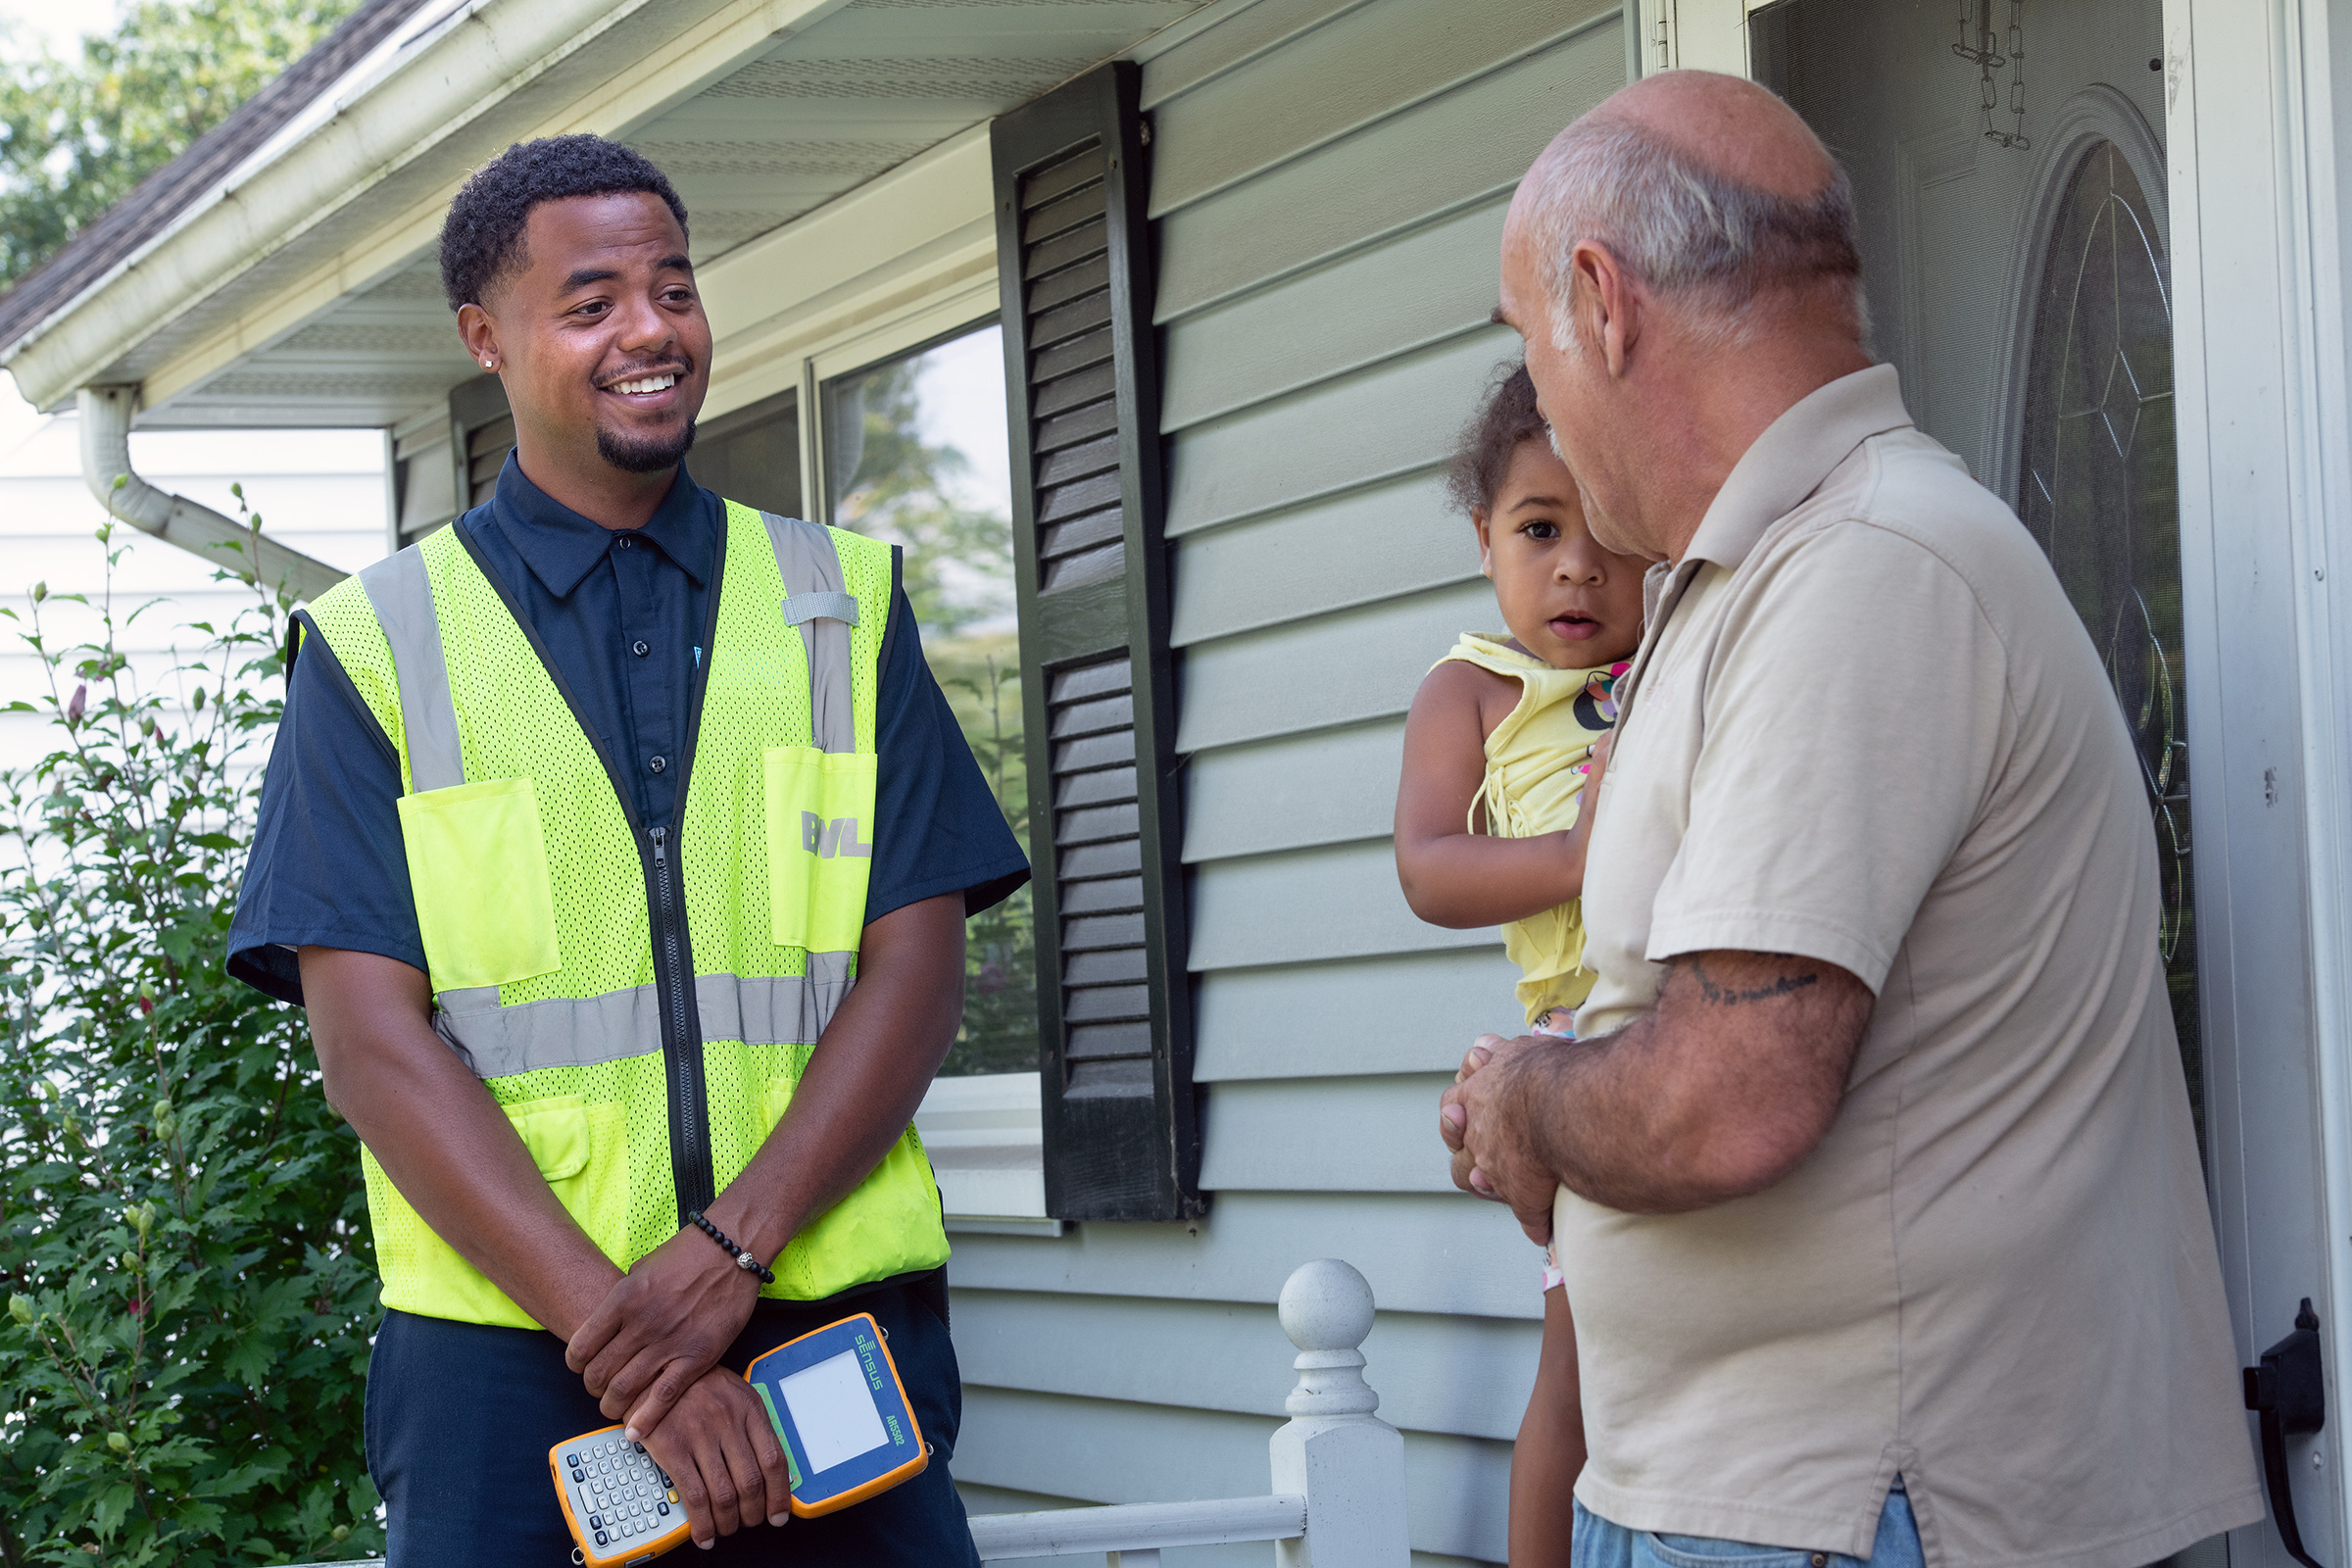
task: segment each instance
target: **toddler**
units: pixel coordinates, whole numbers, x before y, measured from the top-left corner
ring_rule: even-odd
[[[1537,1032],[1567,1035],[1594,977],[1584,966],[1580,901],[1592,812],[1579,809],[1605,763],[1616,683],[1642,635],[1643,560],[1603,550],[1587,527],[1574,478],[1556,454],[1524,368],[1500,377],[1466,433],[1449,476],[1450,499],[1470,516],[1508,634],[1466,633],[1423,680],[1408,716],[1395,831],[1398,872],[1408,904],[1422,919],[1451,928],[1500,923],[1527,1024]],[[1513,1459],[1509,1534],[1513,1568],[1568,1563],[1572,1487],[1585,1457],[1572,1321],[1558,1272],[1545,1257],[1544,1329],[1538,1376]]]

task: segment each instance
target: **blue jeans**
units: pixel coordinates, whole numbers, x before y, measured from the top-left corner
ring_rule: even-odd
[[[550,1333],[438,1320],[394,1310],[385,1313],[371,1355],[366,1396],[367,1459],[389,1513],[388,1568],[571,1568],[573,1544],[563,1521],[546,1460],[548,1446],[610,1423],[564,1361],[564,1344]],[[949,1465],[960,1423],[960,1382],[947,1324],[944,1270],[916,1282],[886,1287],[822,1303],[761,1302],[721,1363],[739,1372],[756,1354],[853,1312],[871,1311],[890,1336],[890,1349],[934,1458],[925,1473],[891,1491],[831,1515],[741,1531],[706,1553],[688,1547],[665,1560],[690,1568],[777,1564],[805,1568],[979,1568]]]
[[[1591,1513],[1578,1501],[1573,1514],[1572,1568],[1860,1568],[1864,1560],[1838,1553],[1746,1544],[1716,1539],[1631,1531]],[[1898,1481],[1886,1497],[1867,1568],[1924,1568],[1923,1548],[1907,1495]]]

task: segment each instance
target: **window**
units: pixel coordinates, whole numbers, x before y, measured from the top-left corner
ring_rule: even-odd
[[[698,425],[695,447],[687,460],[687,468],[699,484],[721,496],[779,515],[802,516],[801,452],[797,393],[789,390]]]
[[[2066,188],[2047,244],[2031,338],[2018,512],[2044,550],[2102,657],[2139,756],[2158,846],[2162,904],[2161,951],[2200,1141],[2204,1122],[2191,857],[2171,318],[2163,235],[2139,183],[2117,144],[2099,139],[2083,153]]]
[[[823,382],[821,395],[828,514],[834,524],[905,547],[905,588],[920,630],[924,653],[1003,810],[1026,850],[1029,810],[1013,568],[1002,330],[993,322]],[[962,1029],[941,1072],[950,1077],[1035,1071],[1039,1060],[1034,928],[1031,892],[1026,888],[973,919],[968,927],[966,996]]]

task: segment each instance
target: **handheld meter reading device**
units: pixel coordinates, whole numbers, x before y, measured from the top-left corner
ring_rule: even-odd
[[[750,1364],[746,1376],[766,1406],[786,1450],[794,1514],[810,1518],[838,1510],[888,1490],[923,1472],[930,1455],[876,1319],[862,1313],[822,1327],[764,1353]]]
[[[877,1322],[870,1314],[857,1314],[793,1340],[752,1361],[746,1376],[765,1406],[784,1447],[794,1515],[812,1517],[845,1508],[923,1473],[929,1453]],[[691,1539],[683,1505],[667,1474],[616,1425],[555,1446],[547,1455],[557,1491],[585,1568],[626,1568],[668,1551]]]
[[[669,1478],[640,1446],[624,1440],[622,1427],[615,1424],[550,1448],[549,1463],[568,1526],[587,1568],[610,1568],[646,1561],[690,1540],[686,1514]]]

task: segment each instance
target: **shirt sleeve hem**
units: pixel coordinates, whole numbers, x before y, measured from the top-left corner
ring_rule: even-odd
[[[294,950],[308,945],[372,954],[394,959],[423,972],[427,966],[421,950],[381,935],[335,929],[307,928],[273,931],[259,935],[240,935],[226,957],[227,974],[282,1002],[305,1004],[297,971],[292,968]]]
[[[1032,871],[1024,858],[1016,857],[918,882],[904,884],[869,902],[865,919],[869,924],[906,906],[950,893],[965,893],[967,918],[1001,903],[1028,881]]]
[[[1794,955],[1836,964],[1853,974],[1876,996],[1883,987],[1893,956],[1859,934],[1831,921],[1782,911],[1743,909],[1692,913],[1657,923],[1651,932],[1645,956],[1649,961],[1661,963],[1685,955],[1713,949]]]

